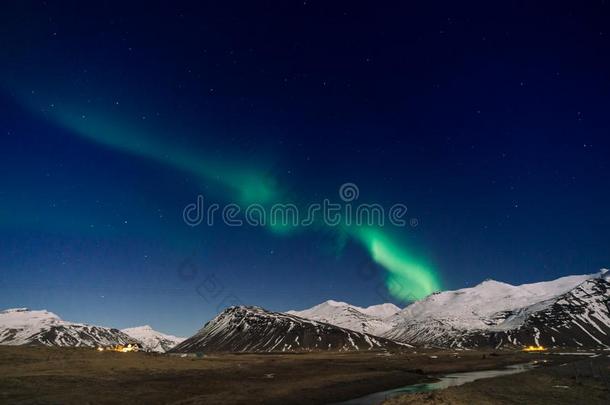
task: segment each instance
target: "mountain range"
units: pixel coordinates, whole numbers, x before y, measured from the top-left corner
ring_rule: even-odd
[[[43,310],[34,311],[24,308],[11,309],[0,312],[0,344],[98,347],[139,342],[147,351],[166,352],[267,352],[329,350],[397,350],[413,346],[463,348],[541,345],[552,347],[610,347],[610,273],[603,269],[599,273],[564,277],[555,280],[514,286],[503,282],[487,280],[473,287],[434,293],[401,309],[388,303],[363,308],[343,302],[328,300],[311,308],[297,311],[274,312],[258,307],[237,306],[227,308],[206,324],[192,337],[185,339],[155,331],[149,325],[121,330],[65,321],[53,313]]]
[[[387,320],[394,326],[383,335],[388,338],[413,344],[444,347],[515,346],[533,345],[558,346],[610,346],[610,286],[608,270],[603,270],[595,274],[563,277],[556,280],[515,286],[505,283],[489,280],[471,288],[436,293],[412,304]]]
[[[363,313],[362,309],[345,303],[329,301],[305,310],[289,312],[314,320],[323,320],[341,327],[367,332],[392,340],[418,346],[450,347],[459,348],[541,345],[552,347],[562,346],[583,347],[610,347],[610,274],[606,269],[594,274],[563,277],[555,280],[514,286],[509,284],[488,279],[474,287],[434,293],[392,314],[388,311],[382,316],[371,316]]]
[[[26,308],[17,308],[0,311],[0,344],[7,345],[32,345],[90,347],[117,345],[122,345],[135,342],[133,338],[117,329],[89,325],[64,321],[55,314],[44,310],[37,310],[33,311]]]
[[[103,347],[139,343],[145,350],[160,352],[165,352],[184,339],[158,332],[147,326],[125,329],[121,331],[117,329],[65,321],[55,314],[45,310],[31,310],[27,308],[6,309],[0,312],[0,345],[37,345],[71,347]]]

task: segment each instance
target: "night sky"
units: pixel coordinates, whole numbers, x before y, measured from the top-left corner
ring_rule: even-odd
[[[595,272],[610,265],[610,5],[605,2],[447,2],[261,1],[146,4],[19,1],[1,4],[0,18],[0,308],[27,307],[52,310],[65,319],[119,327],[149,324],[162,331],[188,336],[227,304],[259,305],[272,310],[302,309],[331,298],[363,306],[389,301],[405,306],[405,297],[389,289],[388,279],[399,266],[416,297],[432,290],[468,287],[490,278],[515,284]],[[328,198],[339,203],[338,189],[345,183],[357,184],[359,203],[406,204],[408,226],[367,228],[316,226],[306,229],[275,229],[271,227],[189,226],[183,221],[183,209],[202,195],[208,202],[241,204],[295,202],[299,207]]]

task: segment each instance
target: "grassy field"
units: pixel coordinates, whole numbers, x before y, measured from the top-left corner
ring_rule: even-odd
[[[480,351],[454,352],[445,351],[411,352],[389,354],[368,352],[358,353],[254,354],[232,354],[208,356],[201,358],[184,358],[142,353],[97,352],[91,349],[66,349],[39,347],[0,347],[0,403],[58,404],[115,403],[144,404],[164,403],[195,404],[257,404],[328,403],[354,398],[375,392],[419,382],[427,381],[427,374],[498,368],[505,365],[542,359],[545,355],[516,352],[493,353]],[[561,356],[564,362],[573,361],[569,356]]]

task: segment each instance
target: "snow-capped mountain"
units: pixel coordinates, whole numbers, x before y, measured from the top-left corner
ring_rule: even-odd
[[[335,350],[339,351],[362,350],[398,349],[410,346],[386,339],[342,328],[326,323],[314,321],[285,313],[271,312],[258,307],[237,306],[228,308],[210,321],[196,334],[173,348],[170,352],[257,352]]]
[[[21,345],[36,344],[49,346],[90,347],[105,346],[121,344],[135,343],[134,339],[117,329],[74,323],[62,320],[56,314],[43,310],[30,310],[26,308],[19,308],[0,311],[0,345]]]
[[[142,326],[123,329],[121,331],[131,337],[142,343],[144,350],[163,353],[168,351],[179,343],[185,340],[185,338],[175,336],[162,333],[155,330],[149,325]]]
[[[583,347],[610,347],[610,282],[603,278],[587,280],[568,292],[552,299],[521,309],[511,316],[497,328],[493,328],[489,331],[473,331],[462,338],[463,344],[470,346],[490,345],[499,346],[504,344],[523,345],[541,345],[551,347],[560,346]]]
[[[516,286],[491,280],[486,281],[474,287],[436,293],[412,304],[389,319],[396,325],[383,336],[408,343],[438,346],[463,347],[510,344],[517,345],[542,344],[549,346],[599,346],[610,345],[610,285],[607,269],[596,274],[564,277],[551,281]]]
[[[363,308],[343,302],[329,300],[308,309],[300,311],[288,311],[287,314],[295,315],[304,318],[327,323],[344,328],[360,332],[379,336],[391,329],[393,323],[386,319],[399,312],[400,308],[390,303],[381,304]]]

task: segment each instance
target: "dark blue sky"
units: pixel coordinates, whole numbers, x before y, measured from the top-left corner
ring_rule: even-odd
[[[95,6],[49,1],[3,3],[0,15],[1,65],[0,127],[0,307],[27,306],[52,310],[66,319],[124,327],[147,323],[161,330],[188,335],[223,307],[237,302],[281,310],[307,307],[331,298],[364,306],[391,299],[382,282],[384,272],[358,243],[348,240],[344,247],[331,232],[317,231],[284,236],[252,227],[186,227],[181,211],[200,194],[226,204],[227,194],[213,192],[216,185],[174,166],[84,137],[52,113],[56,103],[73,115],[99,115],[104,125],[89,124],[88,130],[126,143],[134,132],[167,146],[166,158],[180,160],[173,147],[222,163],[227,171],[256,168],[303,202],[335,197],[341,183],[357,183],[362,201],[408,205],[408,218],[418,218],[418,226],[396,230],[402,243],[434,268],[444,289],[462,288],[492,278],[516,284],[596,271],[610,263],[610,169],[610,121],[610,9],[606,2],[491,2],[389,2],[382,6],[369,2],[200,2],[137,6],[105,2]]]

